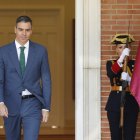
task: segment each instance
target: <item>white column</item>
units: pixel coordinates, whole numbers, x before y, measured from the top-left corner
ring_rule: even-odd
[[[101,138],[101,114],[100,107],[101,109],[100,102],[100,51],[101,41],[100,36],[101,38],[100,29],[100,10],[101,12],[100,5],[100,0],[76,0],[76,52],[76,57],[75,55],[76,60],[76,64],[75,68],[76,72],[76,101],[75,118],[76,116],[75,123],[75,140],[100,140]]]

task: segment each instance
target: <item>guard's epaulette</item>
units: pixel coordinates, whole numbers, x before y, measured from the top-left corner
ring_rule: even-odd
[[[109,62],[113,64],[117,61],[115,59],[111,59],[106,61]]]
[[[116,60],[113,59],[108,61],[111,61],[112,64],[114,64]]]

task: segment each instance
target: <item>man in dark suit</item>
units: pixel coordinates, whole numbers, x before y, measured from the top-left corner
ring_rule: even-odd
[[[48,121],[51,99],[51,82],[49,66],[48,61],[48,57],[46,49],[42,46],[29,40],[32,33],[32,21],[30,17],[26,16],[19,16],[16,21],[15,32],[16,36],[15,41],[0,48],[0,115],[3,116],[6,135],[6,140],[20,140],[21,127],[22,125],[24,136],[24,140],[37,140],[39,132],[41,121],[46,122]]]

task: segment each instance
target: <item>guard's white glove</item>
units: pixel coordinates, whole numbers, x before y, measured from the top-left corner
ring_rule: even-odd
[[[128,81],[129,85],[130,84],[131,78],[127,72],[122,72],[121,75],[121,79],[127,81]]]
[[[120,67],[122,67],[122,63],[125,57],[125,56],[129,56],[130,50],[129,48],[125,48],[122,52],[122,53],[118,60],[117,59],[117,63],[118,63]]]

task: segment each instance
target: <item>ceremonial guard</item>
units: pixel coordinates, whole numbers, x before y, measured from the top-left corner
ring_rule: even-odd
[[[130,48],[129,48],[131,43],[134,42],[134,38],[129,34],[116,34],[114,38],[113,38],[111,42],[116,48],[116,52],[118,56],[119,57],[114,60],[108,60],[106,65],[107,75],[110,80],[111,89],[105,109],[106,109],[110,128],[111,136],[111,140],[135,140],[136,128],[137,120],[138,116],[139,108],[138,104],[133,96],[131,95],[129,87],[131,79],[135,61],[130,59],[129,55],[130,53]],[[123,101],[123,116],[121,113],[122,96],[123,90],[122,91],[123,87],[122,88],[123,81],[127,81],[127,85],[125,88],[125,95]],[[123,71],[124,65],[124,61],[126,57],[128,57],[127,62],[126,71]],[[120,122],[122,118],[123,120],[123,124],[124,125],[120,126]]]

